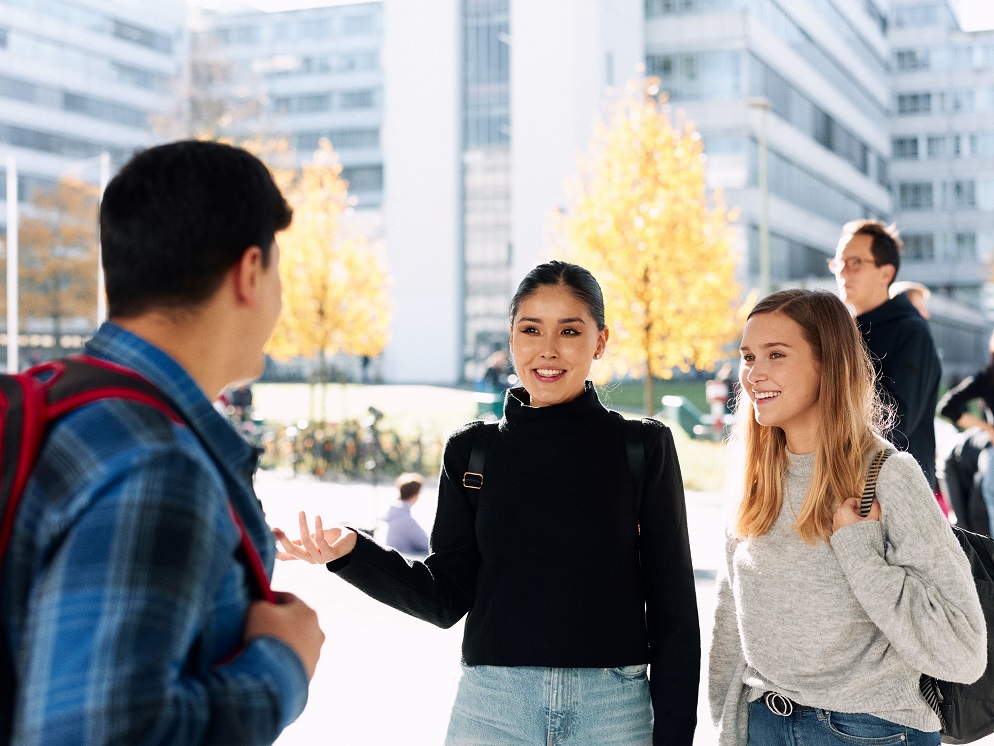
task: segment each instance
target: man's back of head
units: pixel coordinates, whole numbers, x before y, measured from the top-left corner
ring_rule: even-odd
[[[152,147],[134,156],[108,184],[100,209],[101,246],[110,318],[131,318],[155,307],[174,310],[197,306],[217,289],[226,271],[237,262],[248,246],[259,246],[266,262],[276,233],[289,225],[293,214],[265,165],[245,150],[216,142],[185,140]]]

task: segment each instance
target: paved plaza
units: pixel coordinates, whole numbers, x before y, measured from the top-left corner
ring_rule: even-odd
[[[462,623],[446,631],[421,622],[369,599],[322,568],[295,562],[278,562],[273,587],[294,592],[318,610],[326,640],[304,713],[277,741],[278,746],[299,746],[300,742],[354,746],[441,746],[458,676]],[[295,535],[298,510],[321,514],[327,524],[343,522],[359,526],[372,526],[394,497],[392,485],[338,484],[303,476],[261,471],[256,484],[270,522]],[[714,576],[722,550],[722,506],[717,494],[693,492],[687,494],[688,520],[696,572],[703,647],[706,656],[714,607]],[[714,746],[716,739],[706,707],[704,668],[695,746]],[[428,528],[434,515],[434,484],[428,484],[412,512]],[[977,741],[976,746],[994,746],[993,736]]]
[[[295,562],[278,562],[273,587],[294,592],[317,609],[327,640],[312,684],[308,705],[300,719],[284,731],[277,744],[288,746],[306,742],[380,746],[441,746],[459,670],[462,623],[446,631],[419,621],[369,599],[322,568]],[[261,471],[256,484],[270,523],[295,534],[298,510],[320,514],[327,524],[343,522],[369,527],[393,499],[393,485],[337,484],[308,477]],[[713,578],[721,548],[720,507],[716,496],[706,493],[689,493],[688,510],[705,649],[713,611]],[[434,512],[434,485],[427,485],[413,511],[423,525],[430,526]],[[715,742],[702,693],[697,745],[709,746]]]

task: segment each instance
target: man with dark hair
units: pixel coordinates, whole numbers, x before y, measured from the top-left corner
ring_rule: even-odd
[[[859,220],[845,224],[834,258],[827,263],[836,277],[841,297],[853,311],[876,368],[878,388],[884,399],[894,406],[895,425],[888,436],[895,446],[915,456],[934,489],[935,485],[935,442],[934,419],[942,367],[927,322],[904,293],[890,297],[889,288],[899,271],[902,245],[896,227],[874,220]]]
[[[252,486],[257,454],[210,404],[225,387],[254,379],[263,371],[263,349],[282,307],[276,234],[290,225],[292,213],[265,166],[246,151],[217,143],[184,141],[151,148],[136,155],[107,186],[99,214],[110,319],[85,346],[88,355],[138,373],[157,387],[178,418],[136,401],[105,399],[75,409],[51,428],[23,494],[2,576],[3,641],[12,651],[15,679],[13,744],[269,744],[302,712],[323,639],[314,611],[289,593],[264,601],[275,558],[273,539]]]

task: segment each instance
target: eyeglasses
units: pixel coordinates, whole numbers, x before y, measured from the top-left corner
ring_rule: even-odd
[[[837,258],[828,259],[827,264],[830,271],[836,274],[840,273],[844,269],[848,269],[853,272],[859,271],[864,264],[869,265],[877,266],[875,261],[871,258],[852,257],[847,259],[841,260]]]

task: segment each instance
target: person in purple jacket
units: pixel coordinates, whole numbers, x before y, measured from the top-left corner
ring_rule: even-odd
[[[418,501],[425,478],[418,473],[408,472],[400,475],[395,484],[398,491],[398,498],[390,507],[382,519],[387,525],[385,544],[403,554],[426,555],[429,549],[429,539],[427,534],[412,514],[412,508]]]

